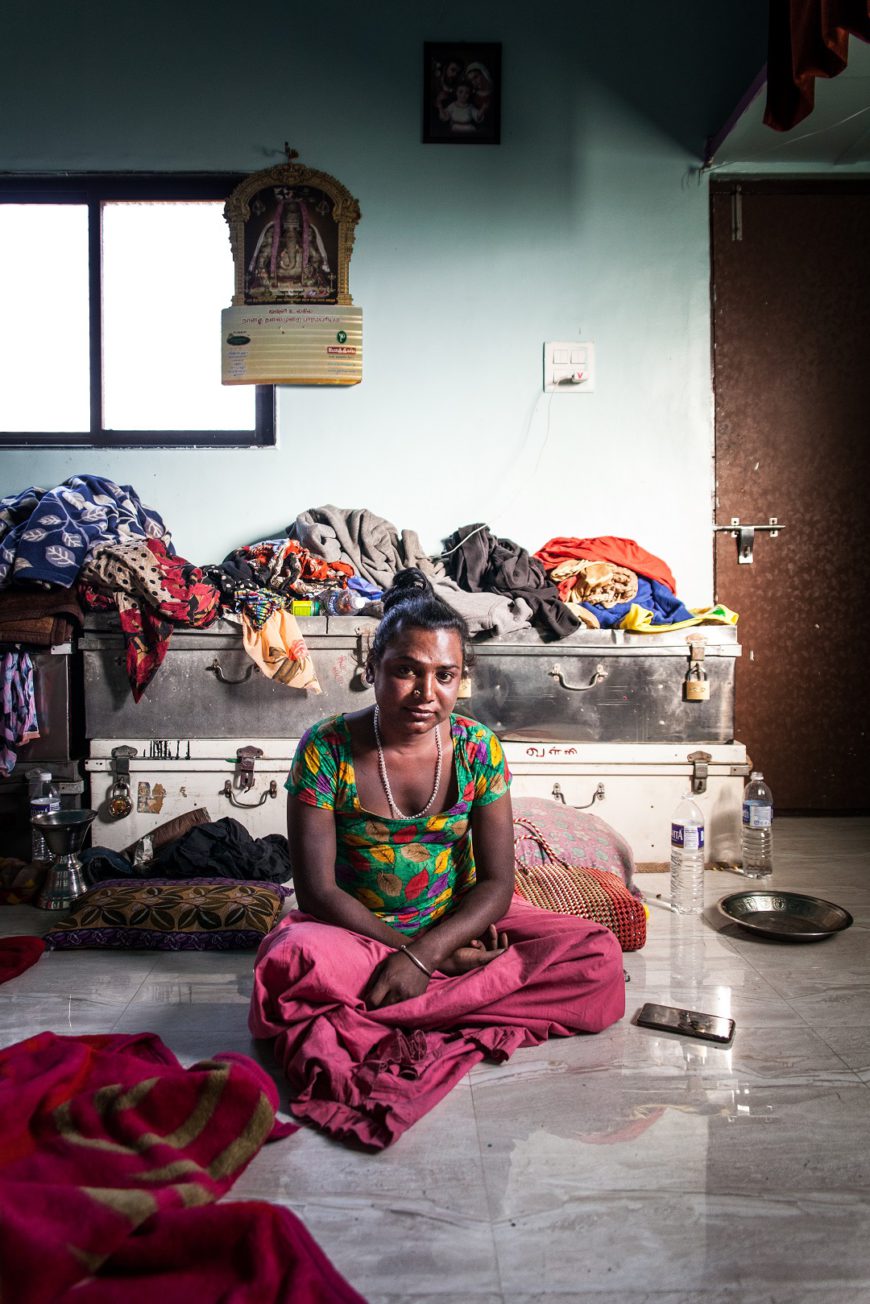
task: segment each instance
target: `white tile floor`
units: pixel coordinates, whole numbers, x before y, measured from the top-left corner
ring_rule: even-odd
[[[373,1304],[536,1304],[585,1300],[605,1304],[868,1304],[870,1287],[870,818],[778,820],[774,885],[817,894],[844,905],[856,918],[852,929],[819,943],[769,943],[721,921],[711,907],[701,920],[680,920],[654,900],[667,889],[664,875],[639,876],[652,908],[646,949],[624,958],[630,979],[626,1020],[599,1036],[557,1040],[516,1054],[506,1066],[481,1065],[391,1150],[375,1156],[348,1151],[307,1130],[263,1149],[233,1191],[232,1199],[255,1197],[286,1203],[298,1214],[349,1281]],[[268,1050],[251,1042],[246,1027],[252,954],[56,952],[0,990],[0,1043],[8,1044],[44,1029],[72,1033],[149,1030],[158,1033],[186,1064],[225,1048],[249,1052],[273,1069]],[[730,1049],[635,1027],[632,1019],[645,999],[731,1014],[738,1028]],[[0,929],[9,934],[44,931],[46,914],[20,906],[0,910]],[[747,884],[729,873],[707,873],[707,904]]]

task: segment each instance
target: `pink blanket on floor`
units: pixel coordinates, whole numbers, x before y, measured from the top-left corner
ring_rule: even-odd
[[[0,1051],[0,1299],[33,1303],[76,1300],[91,1304],[187,1304],[226,1300],[256,1304],[292,1300],[294,1304],[363,1304],[362,1298],[345,1283],[291,1211],[259,1202],[213,1204],[228,1190],[265,1141],[297,1129],[274,1121],[278,1095],[269,1076],[247,1056],[227,1054],[185,1069],[155,1035],[63,1037],[47,1032]]]
[[[0,984],[20,975],[36,963],[45,950],[45,943],[41,937],[33,936],[14,936],[0,939]]]
[[[342,1141],[370,1150],[383,1149],[430,1109],[483,1057],[502,1062],[519,1046],[536,1045],[550,1037],[601,1031],[624,1015],[625,996],[621,949],[612,932],[599,925],[570,916],[551,914],[516,900],[498,929],[507,931],[512,942],[507,952],[484,967],[453,979],[436,973],[422,997],[369,1011],[361,997],[375,967],[391,952],[386,945],[293,911],[262,943],[257,958],[249,1026],[254,1037],[271,1037],[294,1094],[292,1113]]]

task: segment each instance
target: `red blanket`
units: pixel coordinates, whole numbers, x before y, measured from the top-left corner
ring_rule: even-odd
[[[47,1032],[0,1051],[0,1299],[30,1304],[59,1300],[135,1304],[206,1304],[216,1300],[255,1304],[292,1300],[292,1304],[362,1304],[361,1297],[344,1282],[291,1212],[258,1202],[215,1205],[266,1141],[296,1129],[276,1122],[277,1095],[271,1078],[245,1055],[226,1054],[185,1069],[155,1035],[63,1037]]]

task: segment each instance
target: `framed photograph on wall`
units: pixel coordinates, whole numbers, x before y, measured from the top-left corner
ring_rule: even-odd
[[[424,43],[423,143],[466,144],[498,144],[500,139],[501,95],[501,43],[456,42],[428,42]]]

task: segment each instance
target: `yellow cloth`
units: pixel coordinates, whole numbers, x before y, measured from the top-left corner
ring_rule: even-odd
[[[296,618],[287,610],[279,609],[271,615],[260,629],[256,629],[246,616],[242,614],[242,629],[245,650],[266,676],[298,689],[308,689],[317,694],[322,692],[311,657],[300,631]]]
[[[654,624],[655,615],[652,611],[633,603],[628,612],[620,622],[619,627],[637,633],[649,633],[666,632],[703,624],[736,625],[739,619],[738,614],[722,604],[718,604],[707,608],[690,608],[693,614],[691,619],[665,624]]]

